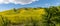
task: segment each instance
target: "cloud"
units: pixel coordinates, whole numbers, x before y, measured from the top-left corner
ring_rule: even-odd
[[[16,4],[22,4],[20,5],[30,4],[34,2],[38,1],[40,0],[0,0],[0,4],[4,3],[5,4],[13,3]]]

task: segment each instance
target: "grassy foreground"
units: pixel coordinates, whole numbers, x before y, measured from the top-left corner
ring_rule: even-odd
[[[17,9],[13,8],[13,9],[1,12],[0,13],[0,26],[60,26],[60,6],[55,6],[57,7],[52,6],[48,8],[39,8],[41,7],[35,8],[21,8]]]

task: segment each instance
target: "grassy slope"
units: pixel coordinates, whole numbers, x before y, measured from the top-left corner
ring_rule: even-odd
[[[47,24],[43,23],[44,21],[45,23],[45,17],[41,15],[47,15],[46,11],[44,10],[46,9],[40,9],[36,8],[38,9],[27,9],[29,10],[22,9],[18,9],[15,13],[14,10],[9,10],[2,12],[0,12],[0,15],[4,16],[3,17],[4,19],[4,17],[11,21],[13,24],[13,22],[16,23],[22,23],[22,22],[26,23],[30,23],[31,22],[31,18],[36,21],[38,21],[37,25],[38,23],[40,26],[44,26],[43,25],[45,26]],[[2,20],[0,16],[0,26],[2,26]],[[56,26],[60,26],[60,23],[59,23],[57,24],[56,25]],[[44,24],[45,24],[45,25],[44,25]]]
[[[42,15],[46,15],[47,13],[46,14],[45,9],[35,9],[37,10],[31,9],[28,10],[22,9],[18,10],[16,10],[20,13],[15,12],[12,10],[5,11],[0,13],[0,15],[5,16],[3,17],[7,17],[8,20],[12,20],[11,21],[16,23],[16,22],[20,23],[24,22],[25,24],[28,20],[30,23],[31,19],[32,16],[33,20],[43,21],[44,20]],[[24,20],[24,21],[23,22],[23,20]]]
[[[28,17],[36,17],[43,18],[39,16],[42,16],[42,13],[44,15],[46,13],[44,9],[38,9],[36,10],[22,10],[18,13],[15,13],[13,10],[7,11],[0,13],[0,15],[2,15],[7,17],[12,20],[17,16],[21,17],[25,17],[23,18]]]

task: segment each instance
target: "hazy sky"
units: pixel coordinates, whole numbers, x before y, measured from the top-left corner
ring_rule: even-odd
[[[60,0],[0,0],[0,11],[12,9],[10,8],[15,8],[28,7],[42,7],[55,6],[60,5]]]

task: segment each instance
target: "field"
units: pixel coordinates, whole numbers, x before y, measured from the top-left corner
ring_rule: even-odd
[[[60,26],[60,7],[55,6],[57,7],[52,6],[48,8],[40,8],[42,7],[34,8],[20,8],[16,9],[14,8],[10,10],[5,10],[7,11],[0,12],[0,26]]]

